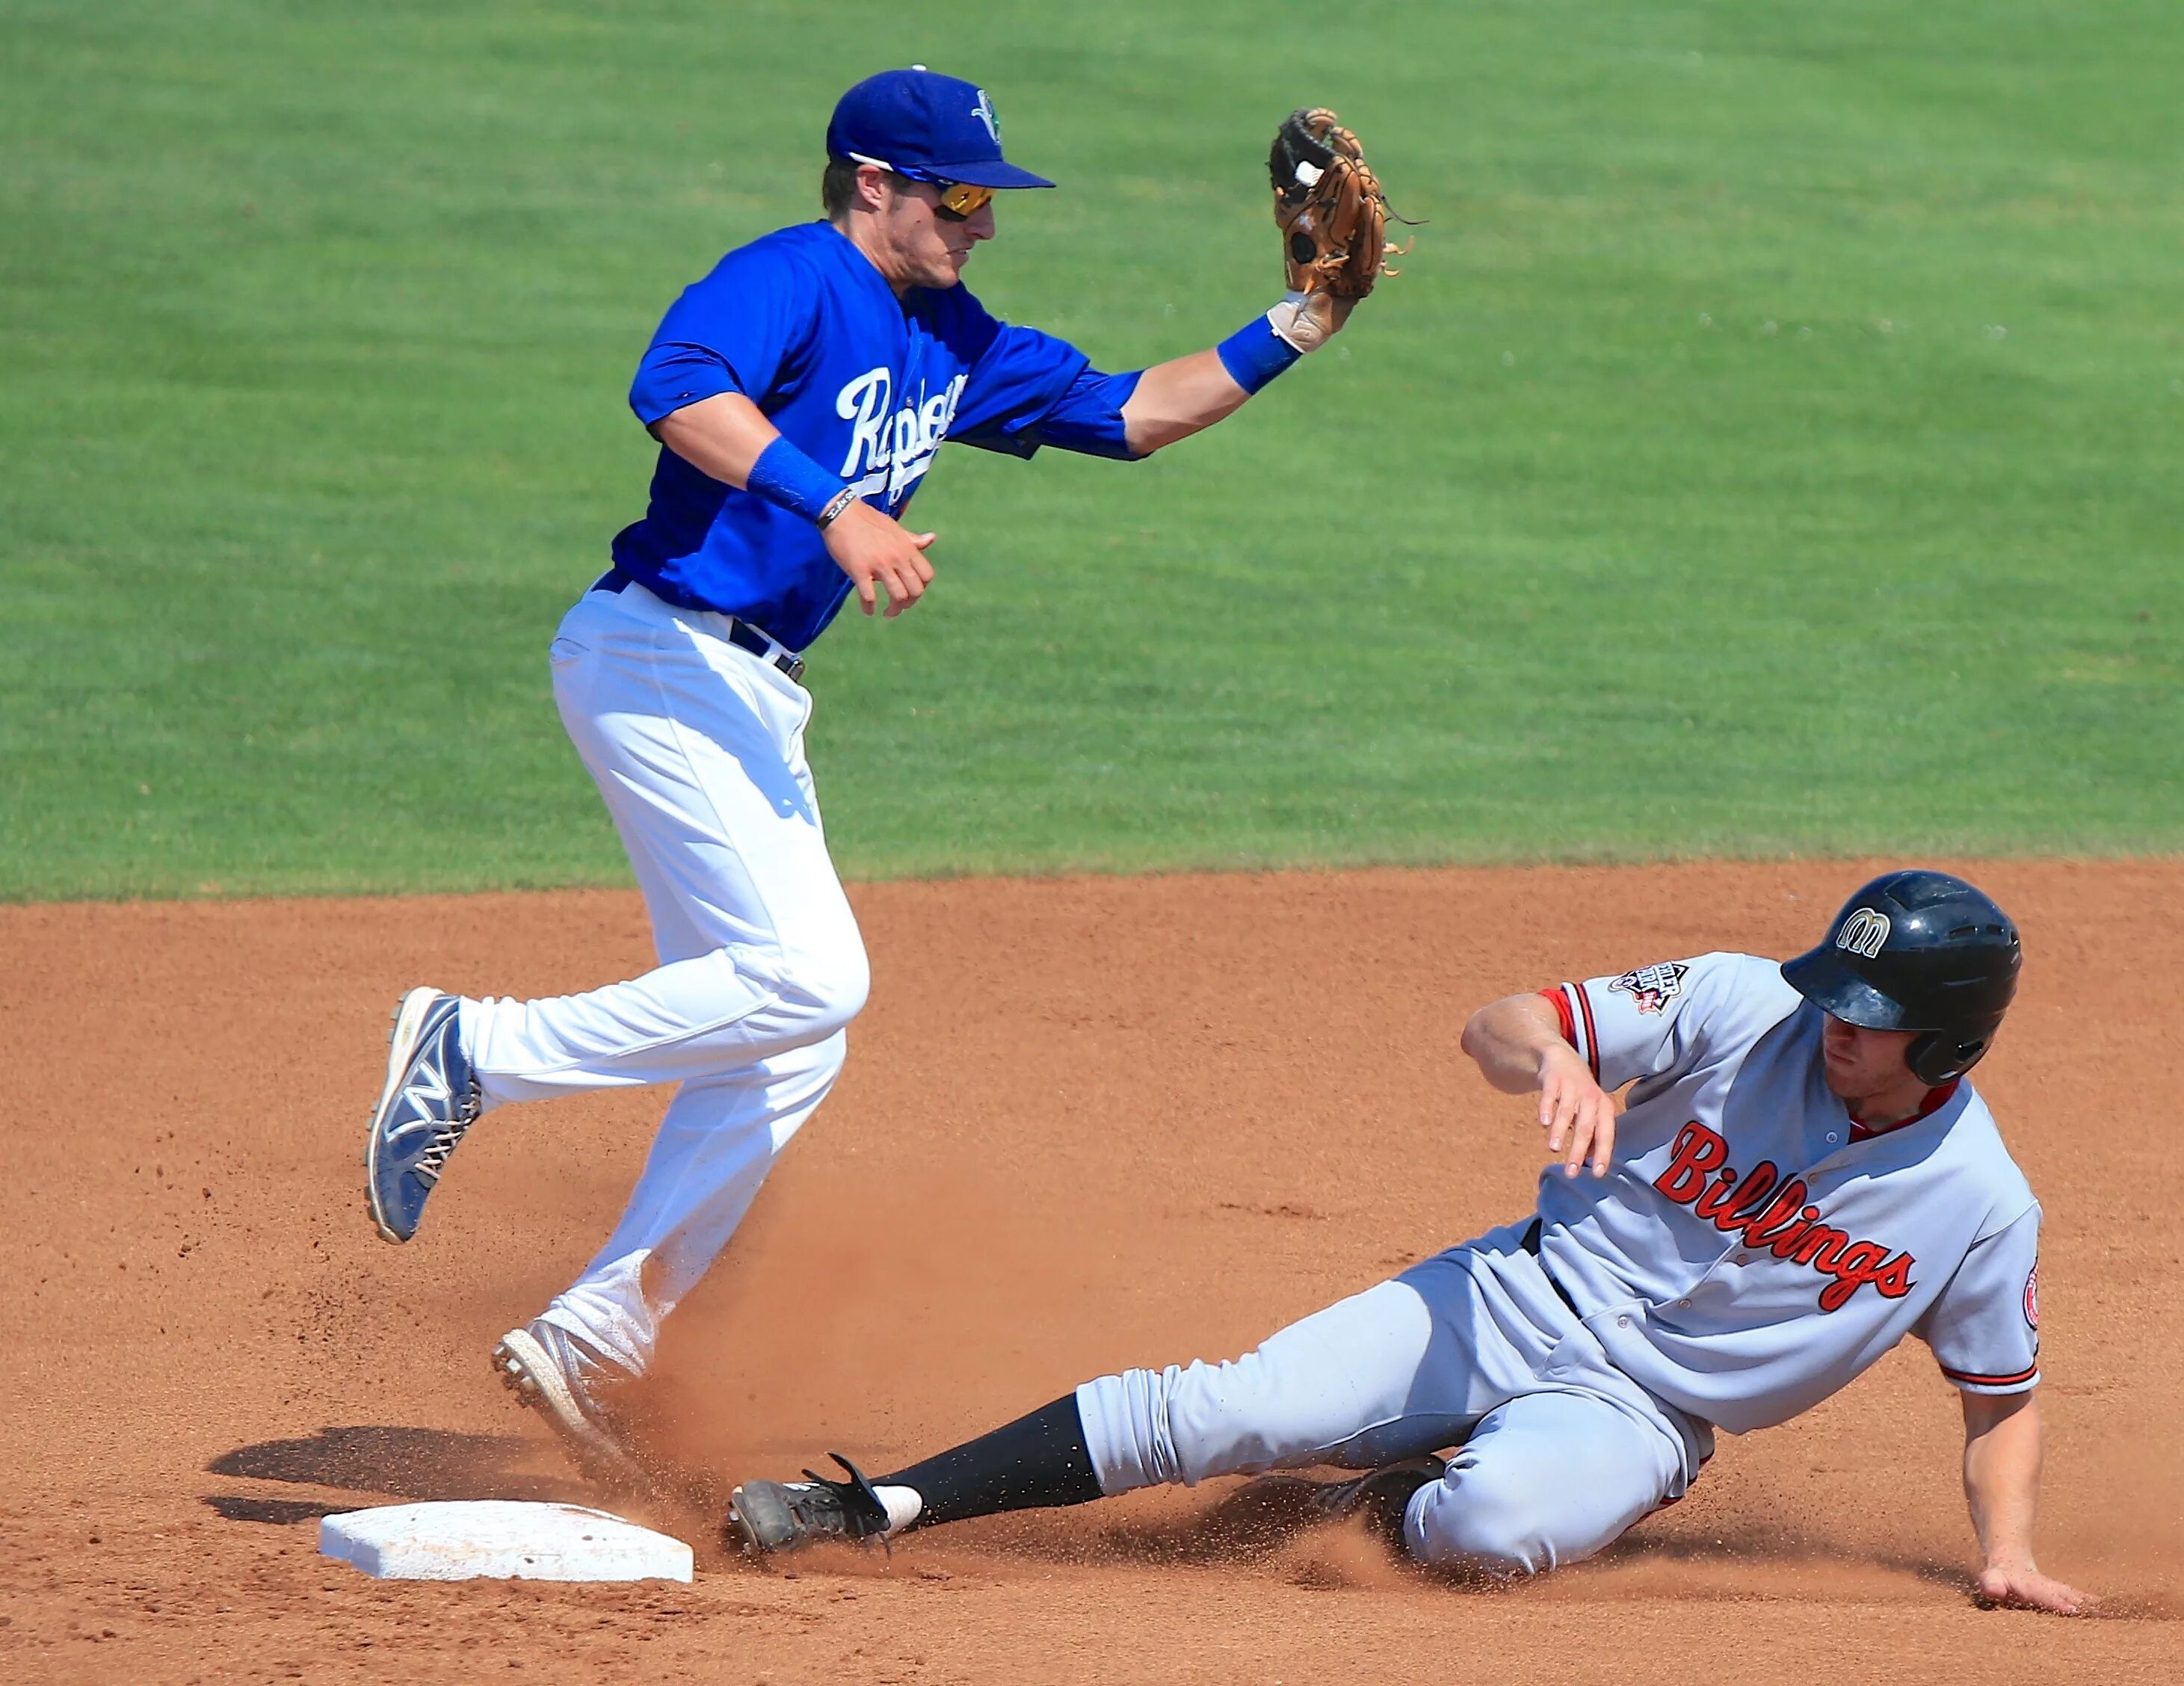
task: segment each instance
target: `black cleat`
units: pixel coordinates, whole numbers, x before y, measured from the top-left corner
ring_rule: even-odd
[[[861,1542],[887,1537],[890,1527],[888,1511],[868,1479],[848,1460],[838,1453],[831,1455],[850,1479],[831,1480],[807,1469],[804,1483],[754,1481],[739,1485],[733,1491],[724,1535],[729,1544],[751,1555],[766,1555],[795,1550],[818,1541],[838,1539]]]
[[[1410,1500],[1423,1488],[1444,1478],[1447,1462],[1439,1456],[1427,1455],[1389,1465],[1349,1481],[1323,1484],[1314,1497],[1315,1509],[1329,1522],[1361,1516],[1369,1531],[1395,1552],[1406,1555],[1403,1523]]]

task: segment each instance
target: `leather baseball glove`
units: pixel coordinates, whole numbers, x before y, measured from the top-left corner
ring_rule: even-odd
[[[1332,302],[1368,296],[1381,273],[1396,274],[1384,260],[1405,252],[1385,241],[1385,224],[1392,214],[1377,177],[1366,163],[1357,137],[1326,108],[1294,111],[1278,130],[1269,156],[1274,217],[1284,239],[1288,287],[1296,305],[1295,328],[1284,337],[1310,337],[1316,327],[1315,344],[1341,320]]]

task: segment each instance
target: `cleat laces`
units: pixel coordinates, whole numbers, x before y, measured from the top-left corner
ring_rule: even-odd
[[[829,1455],[848,1476],[847,1480],[832,1479],[807,1468],[803,1472],[812,1487],[826,1496],[816,1504],[794,1505],[809,1522],[816,1522],[823,1532],[837,1531],[826,1526],[828,1522],[837,1522],[838,1531],[852,1540],[868,1544],[876,1539],[891,1556],[892,1551],[888,1511],[869,1479],[849,1460],[837,1452]]]
[[[459,1121],[439,1129],[412,1168],[412,1174],[423,1182],[432,1183],[437,1181],[446,1161],[467,1130],[467,1121]]]
[[[411,1168],[411,1174],[427,1185],[436,1184],[449,1156],[479,1116],[479,1101],[474,1088],[460,1106],[454,1117],[435,1129],[432,1137]]]

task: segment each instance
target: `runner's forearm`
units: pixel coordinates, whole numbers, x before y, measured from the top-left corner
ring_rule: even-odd
[[[1489,1082],[1506,1093],[1524,1093],[1540,1088],[1546,1060],[1559,1049],[1567,1049],[1553,1007],[1535,993],[1499,999],[1476,1012],[1464,1027],[1462,1043],[1463,1051],[1473,1058]]]
[[[1991,1566],[2032,1566],[2031,1539],[2042,1453],[2042,1438],[2039,1411],[2032,1394],[1997,1396],[1962,1394],[1967,1429],[1962,1472],[1968,1505],[1986,1563]]]

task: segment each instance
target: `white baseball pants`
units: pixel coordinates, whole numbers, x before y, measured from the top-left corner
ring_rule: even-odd
[[[588,1089],[679,1083],[619,1226],[579,1278],[543,1315],[638,1374],[649,1366],[662,1319],[719,1256],[779,1153],[827,1093],[844,1063],[846,1026],[865,1003],[869,979],[862,940],[828,855],[803,743],[812,698],[771,663],[727,642],[726,616],[677,609],[635,584],[586,594],[565,616],[551,651],[555,697],[569,735],[604,798],[644,896],[660,965],[642,977],[579,994],[532,1000],[488,998],[462,1002],[462,1032],[487,1108]]]
[[[1290,1326],[1235,1362],[1127,1372],[1085,1383],[1076,1394],[1095,1473],[1107,1495],[1153,1484],[1320,1465],[1365,1469],[1457,1445],[1444,1480],[1420,1488],[1405,1513],[1405,1544],[1417,1560],[1502,1574],[1536,1572],[1596,1554],[1650,1511],[1680,1496],[1712,1449],[1711,1429],[1659,1401],[1612,1366],[1511,1227],[1493,1232]]]

